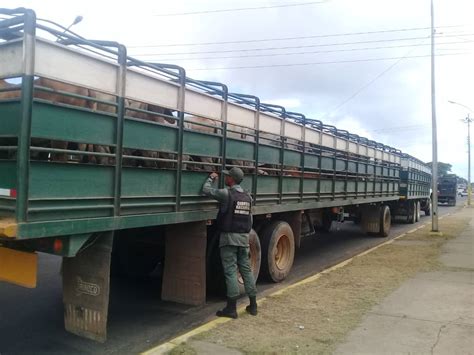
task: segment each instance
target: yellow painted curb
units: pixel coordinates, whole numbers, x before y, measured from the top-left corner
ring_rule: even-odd
[[[257,303],[260,304],[268,298],[280,295],[296,287],[309,283],[318,279],[323,275],[343,267],[349,264],[357,257],[366,255],[374,251],[383,246],[391,244],[395,241],[403,237],[408,233],[411,233],[428,225],[429,224],[423,224],[423,225],[406,233],[403,233],[389,240],[352,257],[335,265],[316,274],[290,285],[267,296],[258,300]],[[182,343],[194,336],[214,328],[220,324],[225,323],[233,319],[227,318],[217,318],[184,334],[173,339],[156,347],[143,352],[142,355],[152,355],[165,354]],[[239,316],[245,312],[245,306],[240,306],[238,309]]]

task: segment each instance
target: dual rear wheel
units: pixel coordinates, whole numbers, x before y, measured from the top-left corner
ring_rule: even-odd
[[[260,228],[260,239],[255,230],[252,229],[249,236],[249,250],[250,264],[255,281],[257,280],[260,274],[269,281],[280,282],[286,278],[291,270],[294,261],[295,247],[294,237],[292,229],[288,223],[283,221],[273,221]],[[219,239],[217,235],[209,240],[207,260],[207,270],[208,290],[212,292],[221,294],[225,292],[225,284],[220,257],[219,246]],[[239,273],[238,280],[241,294],[245,293],[243,280]]]

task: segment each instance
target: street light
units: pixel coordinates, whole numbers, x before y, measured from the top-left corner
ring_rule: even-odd
[[[83,16],[79,16],[81,15],[77,16],[76,17],[72,23],[66,28],[65,32],[67,31],[73,26],[79,23],[83,20]]]
[[[461,120],[462,121],[468,125],[468,137],[467,141],[468,145],[468,197],[467,204],[471,206],[471,196],[472,192],[471,183],[471,156],[470,151],[471,153],[470,144],[470,123],[474,121],[473,118],[470,118],[468,113],[467,117]],[[461,106],[467,109],[472,113],[474,113],[474,111],[469,107],[460,103],[454,101],[448,100],[449,103]]]
[[[79,16],[81,15],[77,16],[76,16],[74,20],[68,27],[64,27],[58,24],[48,20],[43,20],[43,21],[51,23],[63,29],[63,32],[60,34],[55,36],[57,37],[56,42],[58,43],[62,43],[64,36],[68,31],[69,33],[70,28],[79,23],[83,20],[83,16]]]

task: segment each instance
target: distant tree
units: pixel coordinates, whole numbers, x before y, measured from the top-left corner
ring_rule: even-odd
[[[462,184],[467,186],[468,182],[467,180],[463,178],[458,176],[458,184]]]
[[[438,176],[441,176],[446,175],[450,173],[452,168],[452,165],[448,163],[438,162]],[[432,169],[432,162],[429,162],[428,164]]]

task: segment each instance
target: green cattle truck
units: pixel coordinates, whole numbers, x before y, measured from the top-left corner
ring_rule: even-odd
[[[254,223],[251,239],[252,268],[255,275],[279,282],[291,271],[295,252],[302,238],[320,228],[329,229],[333,220],[355,219],[368,234],[383,237],[388,235],[393,214],[403,215],[413,224],[423,209],[429,215],[430,170],[420,161],[396,149],[287,110],[283,107],[262,103],[257,96],[231,93],[225,84],[190,79],[180,66],[143,62],[129,56],[125,47],[117,42],[88,40],[51,23],[37,20],[34,11],[22,9],[0,10],[0,280],[28,287],[36,287],[37,253],[50,253],[62,258],[63,297],[66,330],[101,342],[106,339],[111,265],[125,275],[147,274],[162,264],[162,299],[193,305],[204,304],[208,288],[219,282],[220,265],[216,260],[217,234],[212,224],[217,212],[216,202],[201,195],[201,186],[210,172],[239,165],[245,172],[244,188],[252,194]]]

